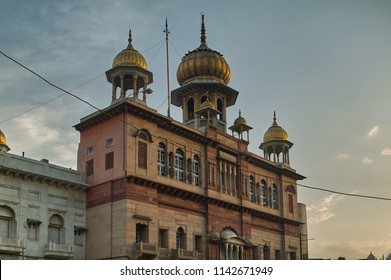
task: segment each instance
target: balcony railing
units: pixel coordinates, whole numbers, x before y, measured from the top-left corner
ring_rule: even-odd
[[[10,254],[22,254],[25,247],[25,240],[10,238],[4,237],[0,237],[0,252],[2,252]]]
[[[46,258],[63,259],[69,259],[74,257],[74,250],[73,246],[69,245],[67,245],[57,244],[53,242],[50,242],[45,246],[44,251],[44,255]]]
[[[157,255],[158,253],[158,244],[154,243],[153,243],[137,242],[139,243],[135,243],[136,252],[139,254],[144,255]]]
[[[202,253],[198,253],[197,251],[183,249],[179,248],[180,249],[172,249],[172,255],[173,259],[193,260],[203,259],[202,258]]]

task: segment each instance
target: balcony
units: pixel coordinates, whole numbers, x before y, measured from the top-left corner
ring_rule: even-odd
[[[23,240],[11,238],[4,237],[0,237],[0,252],[2,253],[18,255],[22,254],[24,249],[25,249],[25,241]]]
[[[156,256],[158,253],[158,246],[156,243],[152,243],[138,242],[140,243],[135,243],[135,249],[137,254],[147,256]]]
[[[202,257],[202,253],[198,253],[197,251],[187,250],[179,248],[180,249],[172,249],[172,258],[174,259],[193,260],[200,260],[204,257]]]
[[[74,251],[73,247],[74,246],[57,244],[53,242],[50,242],[45,246],[44,251],[44,257],[50,259],[73,259],[74,257]]]

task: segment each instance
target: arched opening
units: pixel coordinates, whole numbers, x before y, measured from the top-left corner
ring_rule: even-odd
[[[218,119],[222,121],[224,121],[224,109],[223,100],[220,98],[218,98],[217,101],[217,109],[220,113],[218,115]]]
[[[63,234],[64,230],[64,223],[63,219],[60,215],[56,214],[55,214],[50,217],[49,221],[48,232],[48,241],[53,243],[60,244],[64,244],[64,238]]]
[[[10,208],[5,206],[1,206],[0,209],[0,237],[5,238],[15,238],[16,232],[16,226],[15,215],[14,211]]]
[[[195,99],[191,98],[187,101],[187,120],[191,120],[194,119],[194,100]]]
[[[186,249],[186,235],[184,229],[181,227],[180,226],[177,230],[176,235],[176,248],[179,249]]]

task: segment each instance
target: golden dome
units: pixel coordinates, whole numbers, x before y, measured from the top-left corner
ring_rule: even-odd
[[[6,137],[4,133],[0,130],[0,145],[6,145]]]
[[[239,116],[234,122],[234,126],[243,125],[247,125],[247,123],[246,119],[241,116],[241,112],[239,109]]]
[[[274,117],[272,126],[268,129],[264,135],[263,142],[276,141],[274,140],[281,141],[287,141],[288,139],[288,135],[286,131],[281,127],[277,124],[276,119],[276,115],[274,111]]]
[[[228,84],[231,76],[231,72],[228,64],[220,53],[211,49],[207,47],[206,41],[204,20],[204,16],[202,16],[201,41],[201,45],[193,51],[189,51],[183,58],[177,70],[177,78],[178,82],[181,86],[197,78],[210,79],[216,80],[224,84]]]
[[[138,51],[133,48],[132,44],[132,40],[131,31],[129,31],[129,40],[128,38],[129,43],[126,49],[122,50],[114,59],[112,65],[113,68],[117,66],[137,66],[147,70],[147,63],[145,59]]]

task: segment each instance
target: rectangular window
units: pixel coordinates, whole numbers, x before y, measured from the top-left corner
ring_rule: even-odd
[[[275,253],[275,259],[277,260],[281,260],[281,250],[277,250],[276,248]]]
[[[88,147],[87,150],[87,154],[88,156],[93,154],[93,147],[91,146],[92,147]]]
[[[222,170],[221,175],[221,185],[224,186],[225,186],[225,174]]]
[[[159,247],[162,248],[168,248],[168,230],[166,229],[159,229]]]
[[[93,159],[89,160],[86,163],[86,175],[89,176],[93,175],[93,170],[94,172],[93,165]]]
[[[9,220],[7,219],[0,218],[0,237],[10,238],[9,237]]]
[[[111,152],[105,155],[105,168],[106,170],[110,169],[114,167],[114,152]]]
[[[84,244],[84,231],[86,230],[79,229],[75,229],[74,234],[74,244],[79,246],[83,246]]]
[[[28,220],[28,239],[34,240],[38,240],[38,231],[40,223],[41,222]]]
[[[108,148],[113,146],[113,138],[110,138],[106,140],[106,147]]]
[[[194,247],[197,252],[201,253],[202,251],[202,236],[200,235],[195,235],[195,240],[194,238],[195,242]]]
[[[143,243],[148,243],[148,227],[147,225],[138,223],[137,225],[136,223],[136,243],[145,242]]]
[[[52,242],[57,244],[61,244],[61,229],[59,227],[49,226],[48,229],[48,236],[49,242]]]

